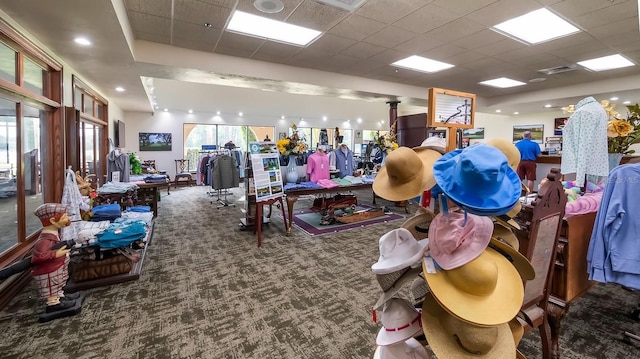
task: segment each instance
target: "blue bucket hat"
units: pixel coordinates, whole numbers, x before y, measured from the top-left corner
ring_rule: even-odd
[[[435,179],[440,191],[451,200],[469,213],[485,216],[495,216],[507,213],[517,202],[521,194],[521,182],[516,172],[510,167],[504,154],[494,147],[482,144],[478,144],[464,149],[449,152],[436,161],[433,168]]]

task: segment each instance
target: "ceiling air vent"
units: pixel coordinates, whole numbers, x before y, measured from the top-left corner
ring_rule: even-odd
[[[549,68],[543,69],[537,71],[546,75],[551,75],[566,72],[575,70],[577,68],[577,64],[569,64],[571,65],[567,65]]]
[[[355,11],[358,8],[368,0],[314,0],[316,2],[330,6],[351,12]]]

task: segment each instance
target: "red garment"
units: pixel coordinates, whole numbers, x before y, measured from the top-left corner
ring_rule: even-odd
[[[52,250],[51,247],[60,242],[60,237],[55,234],[45,232],[40,234],[40,235],[34,246],[31,259],[32,267],[32,275],[39,275],[54,272],[65,263],[66,255],[59,258],[55,258],[56,250]]]

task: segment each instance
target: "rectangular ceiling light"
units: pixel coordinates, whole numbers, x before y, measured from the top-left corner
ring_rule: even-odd
[[[630,61],[617,53],[616,55],[612,55],[578,62],[576,63],[592,71],[602,71],[620,68],[632,66],[635,65]]]
[[[492,80],[488,80],[480,82],[480,84],[481,84],[494,87],[503,88],[507,88],[525,85],[526,83],[519,81],[503,77],[499,78],[493,79]]]
[[[391,64],[391,65],[407,69],[428,73],[432,73],[444,70],[455,66],[450,64],[414,55],[395,62]]]
[[[235,11],[228,25],[226,30],[229,31],[251,36],[290,44],[298,46],[306,46],[318,37],[322,33],[319,31],[286,23],[255,15],[239,11]]]
[[[555,39],[573,34],[579,32],[580,30],[566,21],[545,8],[542,8],[518,17],[508,20],[493,27],[491,29],[507,36],[513,37],[528,44],[535,44]]]

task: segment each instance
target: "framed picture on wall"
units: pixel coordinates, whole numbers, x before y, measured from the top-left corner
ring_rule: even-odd
[[[362,131],[360,130],[356,130],[355,133],[355,138],[357,139],[361,139],[362,137]]]
[[[554,135],[556,136],[560,136],[563,134],[562,131],[565,125],[568,120],[568,117],[562,117],[560,118],[555,118],[554,121]]]
[[[461,92],[436,88],[429,88],[427,126],[433,127],[474,128],[475,99],[475,94]]]
[[[484,136],[485,130],[484,128],[473,128],[471,129],[463,129],[462,132],[463,138],[474,139],[484,139],[485,135]]]
[[[139,151],[172,151],[172,133],[150,133],[140,132],[139,135]]]
[[[284,139],[286,137],[286,133],[284,132],[280,132],[278,136],[279,139]]]
[[[513,126],[513,142],[515,143],[522,140],[524,132],[529,131],[531,132],[531,140],[539,144],[543,144],[544,129],[544,125],[541,124],[537,125],[517,125]]]
[[[445,139],[446,139],[447,134],[447,130],[441,129],[428,128],[427,131],[427,138],[434,137],[439,137]]]

